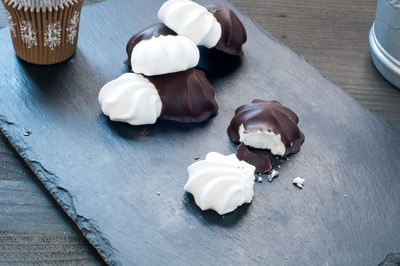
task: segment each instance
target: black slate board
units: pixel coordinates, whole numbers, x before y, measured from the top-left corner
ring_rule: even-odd
[[[231,73],[222,73],[221,69],[203,61],[215,87],[220,110],[218,116],[205,123],[189,125],[160,121],[155,125],[135,127],[110,121],[101,114],[97,99],[98,91],[104,83],[117,77],[128,69],[122,63],[126,58],[125,43],[131,34],[156,21],[156,13],[162,1],[109,1],[83,9],[79,47],[73,59],[55,66],[39,67],[22,62],[14,56],[7,28],[0,31],[0,125],[3,132],[42,182],[109,264],[202,264],[339,265],[377,265],[388,253],[400,251],[400,136],[388,123],[363,108],[347,94],[332,84],[310,65],[257,26],[247,17],[238,13],[247,28],[249,39],[244,49],[246,54],[242,61],[229,62]],[[293,109],[300,116],[300,126],[306,137],[302,150],[280,165],[280,177],[272,182],[255,183],[255,195],[252,203],[222,217],[211,211],[201,212],[195,205],[192,197],[184,193],[183,186],[187,179],[186,167],[198,156],[202,158],[211,150],[227,154],[234,152],[235,148],[226,135],[226,128],[237,106],[250,102],[253,98],[274,99]],[[296,188],[290,182],[297,176],[305,177],[306,181],[303,191]],[[223,0],[213,2],[231,5]]]

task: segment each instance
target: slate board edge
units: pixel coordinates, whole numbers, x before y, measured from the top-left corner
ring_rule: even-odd
[[[59,205],[78,227],[85,237],[98,252],[107,264],[112,265],[122,265],[116,257],[114,248],[111,245],[109,240],[103,236],[96,225],[89,219],[78,214],[75,208],[73,198],[67,189],[58,186],[58,177],[39,162],[36,156],[29,146],[25,143],[24,138],[29,137],[24,135],[26,131],[22,126],[8,120],[6,116],[0,114],[0,130],[5,136],[9,142],[19,155],[27,164],[33,173],[35,174]]]

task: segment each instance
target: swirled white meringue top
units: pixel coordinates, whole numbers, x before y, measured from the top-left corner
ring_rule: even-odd
[[[136,73],[141,73],[148,76],[159,75],[187,70],[187,69],[195,67],[199,61],[199,51],[195,43],[188,38],[180,36],[167,35],[169,36],[162,36],[154,37],[148,40],[141,41],[133,48],[131,56],[131,63],[132,71]]]
[[[253,195],[254,175],[255,167],[243,161],[239,161],[234,153],[228,156],[213,152],[209,152],[204,160],[200,161],[194,163],[188,167],[189,178],[184,188],[185,190],[193,195],[196,203],[202,210],[212,209],[221,215],[234,211],[239,206],[245,203],[250,203]]]
[[[159,95],[154,85],[142,75],[133,73],[125,73],[118,78],[105,84],[100,91],[98,98],[102,110],[105,115],[109,116],[111,120],[126,122],[133,125],[154,124],[160,115],[162,107],[162,103]]]
[[[162,5],[158,13],[158,17],[165,25],[173,30],[180,35],[185,36],[193,40],[198,45],[202,45],[208,48],[214,47],[218,42],[221,37],[221,26],[216,19],[213,14],[204,7],[194,2],[187,0],[169,0]]]

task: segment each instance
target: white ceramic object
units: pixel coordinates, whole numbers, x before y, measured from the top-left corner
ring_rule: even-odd
[[[378,0],[378,2],[375,21],[370,31],[369,40],[372,60],[375,66],[385,79],[391,83],[391,84],[400,89],[400,0]]]

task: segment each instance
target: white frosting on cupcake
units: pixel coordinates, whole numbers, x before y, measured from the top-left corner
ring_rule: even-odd
[[[125,73],[118,78],[105,84],[100,91],[98,98],[102,110],[105,115],[109,116],[111,120],[125,122],[134,125],[154,124],[160,115],[162,107],[162,103],[159,95],[154,85],[142,75],[133,73]]]
[[[195,43],[191,40],[183,36],[177,36],[169,35],[167,36],[162,36],[154,37],[148,40],[142,40],[133,48],[131,56],[131,63],[132,71],[136,73],[140,73],[148,76],[159,75],[187,70],[194,67],[198,64],[200,55],[199,56],[199,51]]]
[[[158,13],[158,17],[165,25],[173,30],[180,35],[188,37],[198,45],[202,45],[208,48],[214,47],[218,42],[221,37],[221,26],[216,19],[213,14],[204,7],[194,2],[187,0],[169,0],[162,5]]]
[[[193,195],[196,203],[202,210],[212,209],[221,215],[234,211],[239,206],[245,203],[250,203],[253,195],[254,175],[255,167],[243,161],[239,161],[234,154],[227,156],[214,152],[209,152],[204,160],[198,161],[188,167],[189,178],[184,188],[185,190]]]

